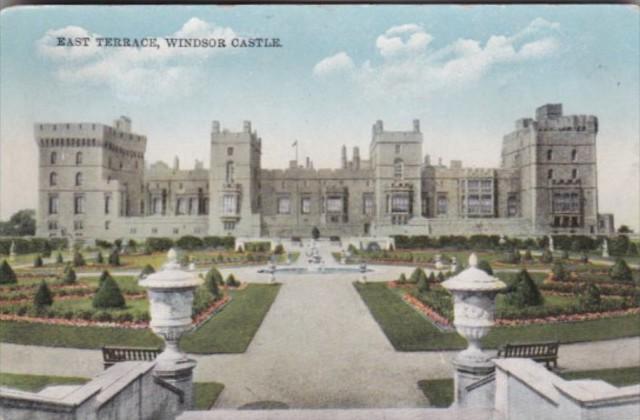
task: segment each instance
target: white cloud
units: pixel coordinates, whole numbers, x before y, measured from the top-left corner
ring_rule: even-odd
[[[326,58],[322,60],[315,65],[313,69],[313,74],[320,77],[345,71],[353,70],[354,64],[350,56],[344,52],[341,52]]]
[[[561,46],[554,33],[561,27],[556,23],[537,18],[524,28],[512,35],[492,35],[485,42],[473,39],[458,39],[438,49],[430,48],[433,37],[417,24],[409,24],[391,27],[376,39],[376,45],[380,60],[373,59],[356,66],[349,58],[349,66],[354,81],[368,93],[388,96],[390,92],[397,96],[425,97],[436,90],[456,87],[479,80],[496,67],[541,59],[553,55]],[[314,75],[321,64],[338,55],[321,60],[314,68]],[[346,58],[350,56],[345,52],[339,54]]]
[[[156,38],[158,48],[108,47],[98,47],[95,38],[102,36],[80,27],[74,26],[51,30],[36,42],[36,47],[41,56],[51,60],[54,66],[56,76],[61,82],[108,87],[121,99],[132,101],[151,98],[158,99],[190,95],[201,72],[197,66],[200,61],[214,55],[232,51],[230,48],[169,48],[163,38],[224,39],[228,47],[231,39],[238,36],[231,28],[218,26],[196,18],[191,18],[175,33]],[[57,47],[57,37],[90,37],[89,47]]]

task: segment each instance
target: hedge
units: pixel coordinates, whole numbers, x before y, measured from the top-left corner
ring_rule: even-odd
[[[12,241],[15,243],[15,250],[16,254],[42,253],[45,254],[50,253],[51,249],[59,249],[67,247],[68,243],[67,238],[38,238],[32,237],[30,238],[19,237],[15,238],[4,238],[0,239],[0,254],[9,255]]]
[[[201,238],[194,236],[188,235],[180,238],[176,241],[176,245],[181,249],[188,250],[193,250],[202,248],[205,244]]]
[[[271,246],[270,242],[266,241],[256,241],[252,242],[247,242],[243,245],[245,245],[245,249],[243,249],[247,252],[269,252],[271,247]]]

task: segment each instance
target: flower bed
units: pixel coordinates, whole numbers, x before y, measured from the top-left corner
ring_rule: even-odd
[[[448,319],[426,304],[414,296],[409,293],[405,293],[402,298],[406,302],[409,304],[432,321],[433,323],[442,328],[450,328],[452,322]]]
[[[602,295],[613,296],[635,296],[640,294],[640,288],[633,285],[607,282],[608,283],[598,283],[598,287]],[[552,292],[566,294],[576,294],[580,292],[585,283],[577,280],[570,280],[572,281],[554,282],[545,282],[539,286],[540,290],[547,292]]]

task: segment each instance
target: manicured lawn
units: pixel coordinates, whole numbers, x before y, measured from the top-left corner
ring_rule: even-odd
[[[4,321],[0,321],[0,342],[13,343],[17,344],[90,349],[98,349],[105,345],[155,347],[162,346],[162,340],[156,336],[148,329],[136,329],[97,327],[80,327],[61,325],[51,325],[35,323]]]
[[[422,380],[418,381],[418,386],[429,401],[431,407],[444,408],[448,407],[454,402],[454,383],[453,379],[436,379],[434,380]]]
[[[37,392],[50,385],[60,385],[83,384],[90,380],[86,378],[76,377],[66,377],[52,376],[34,375],[18,374],[0,373],[0,386],[16,389],[29,392]]]
[[[623,386],[632,385],[640,383],[640,366],[632,367],[581,371],[565,372],[558,374],[566,380],[584,379],[598,379],[603,380],[615,386]],[[453,403],[454,397],[454,383],[453,379],[436,379],[434,380],[422,380],[418,381],[418,386],[429,400],[432,407],[448,407]]]
[[[215,403],[224,388],[224,384],[213,382],[194,382],[194,398],[195,410],[209,410]]]
[[[398,294],[391,290],[383,283],[370,283],[365,285],[354,284],[374,318],[396,350],[403,351],[457,350],[466,347],[466,341],[455,332],[442,332],[423,316],[402,300]],[[507,327],[494,327],[483,341],[484,348],[496,348],[508,342],[520,342],[557,341],[564,343],[604,340],[640,335],[640,314],[589,321]]]
[[[181,347],[185,352],[200,354],[227,353],[241,353],[245,352],[277,295],[280,285],[251,284],[242,290],[232,292],[232,301],[220,312],[204,324],[197,330],[184,336],[181,342]]]

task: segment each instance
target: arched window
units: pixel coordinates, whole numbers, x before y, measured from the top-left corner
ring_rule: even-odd
[[[83,177],[81,172],[78,172],[75,177],[75,185],[77,186],[81,186],[83,182]]]
[[[577,157],[577,150],[575,149],[573,149],[571,153],[571,159],[572,161],[576,161]]]
[[[55,172],[51,172],[49,182],[50,186],[56,186],[57,184],[57,173]]]
[[[395,159],[394,162],[394,178],[399,179],[403,178],[403,160],[401,159]]]
[[[83,156],[82,152],[77,152],[76,155],[76,165],[79,165],[83,163]]]
[[[548,149],[547,152],[547,160],[552,160],[553,156],[553,151],[550,149]]]
[[[53,151],[50,155],[50,164],[56,164],[57,160],[57,152]]]
[[[233,161],[228,161],[226,165],[226,182],[228,183],[232,183],[234,178],[234,165]]]
[[[548,172],[548,179],[553,179],[553,169],[549,169]]]

